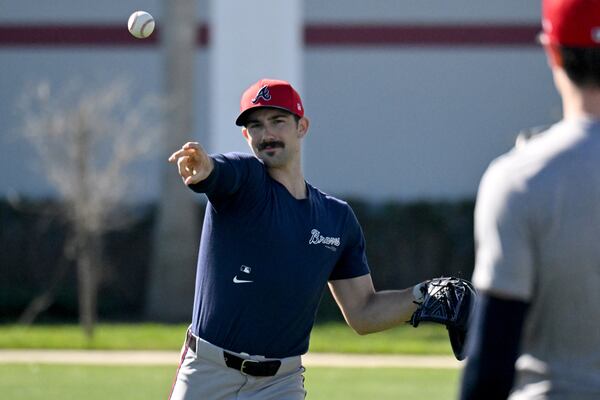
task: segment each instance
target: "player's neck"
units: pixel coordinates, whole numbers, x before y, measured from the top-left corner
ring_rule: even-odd
[[[574,85],[572,82],[565,79],[562,83],[559,88],[562,97],[563,105],[563,115],[564,119],[580,119],[584,118],[589,119],[600,119],[600,89],[596,88],[580,88]]]
[[[563,107],[564,119],[600,119],[600,91],[597,91],[598,93],[592,96],[588,95],[573,97],[563,100]]]
[[[293,197],[299,200],[307,197],[307,192],[306,185],[301,167],[299,163],[295,163],[286,167],[276,168],[269,168],[268,172],[271,177],[283,185],[290,193]]]

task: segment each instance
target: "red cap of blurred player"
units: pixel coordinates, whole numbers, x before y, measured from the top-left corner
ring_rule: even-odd
[[[543,14],[542,18],[543,36],[543,40],[550,44],[571,47],[600,47],[600,0],[542,0],[542,8]]]
[[[292,86],[287,82],[282,80],[266,79],[261,79],[246,90],[241,97],[240,106],[240,113],[236,120],[236,125],[243,126],[248,113],[254,109],[264,107],[276,108],[285,110],[300,117],[304,117],[304,110],[300,96]]]

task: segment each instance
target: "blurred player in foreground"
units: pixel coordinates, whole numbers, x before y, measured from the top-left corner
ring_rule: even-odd
[[[473,280],[481,295],[468,348],[469,357],[462,380],[461,399],[600,399],[600,71],[600,0],[543,0],[543,31],[540,37],[563,105],[563,119],[548,129],[533,136],[493,162],[482,178],[475,211],[476,263]]]
[[[365,253],[365,242],[361,227],[348,204],[322,192],[305,181],[301,165],[301,144],[310,127],[300,97],[290,84],[284,81],[262,79],[251,86],[242,96],[240,113],[236,122],[254,155],[238,153],[208,155],[198,143],[187,143],[168,160],[178,165],[179,173],[189,188],[208,197],[197,268],[196,289],[192,321],[170,399],[225,400],[229,399],[298,400],[305,397],[301,356],[308,351],[310,333],[324,288],[328,284],[348,324],[361,335],[382,330],[407,322],[415,310],[413,288],[379,292],[374,289]]]

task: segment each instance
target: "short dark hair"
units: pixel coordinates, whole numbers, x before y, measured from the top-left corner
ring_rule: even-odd
[[[242,126],[246,127],[248,116],[253,111],[259,108],[273,108],[281,111],[292,116],[296,123],[297,126],[299,122],[301,118],[301,117],[293,113],[288,110],[277,107],[268,107],[264,106],[266,107],[258,107],[254,109],[247,110],[247,115],[241,121]]]
[[[564,69],[567,75],[573,83],[579,87],[587,87],[600,88],[600,48],[582,48],[561,46],[560,50]]]

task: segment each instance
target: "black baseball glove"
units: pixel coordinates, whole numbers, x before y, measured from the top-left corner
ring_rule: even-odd
[[[463,279],[452,277],[441,277],[423,282],[417,289],[421,292],[422,298],[414,302],[419,306],[413,314],[409,323],[416,328],[419,323],[425,321],[443,324],[447,327],[450,341],[455,357],[459,360],[463,360],[466,356],[465,345],[469,321],[476,299],[477,294],[471,283]]]

